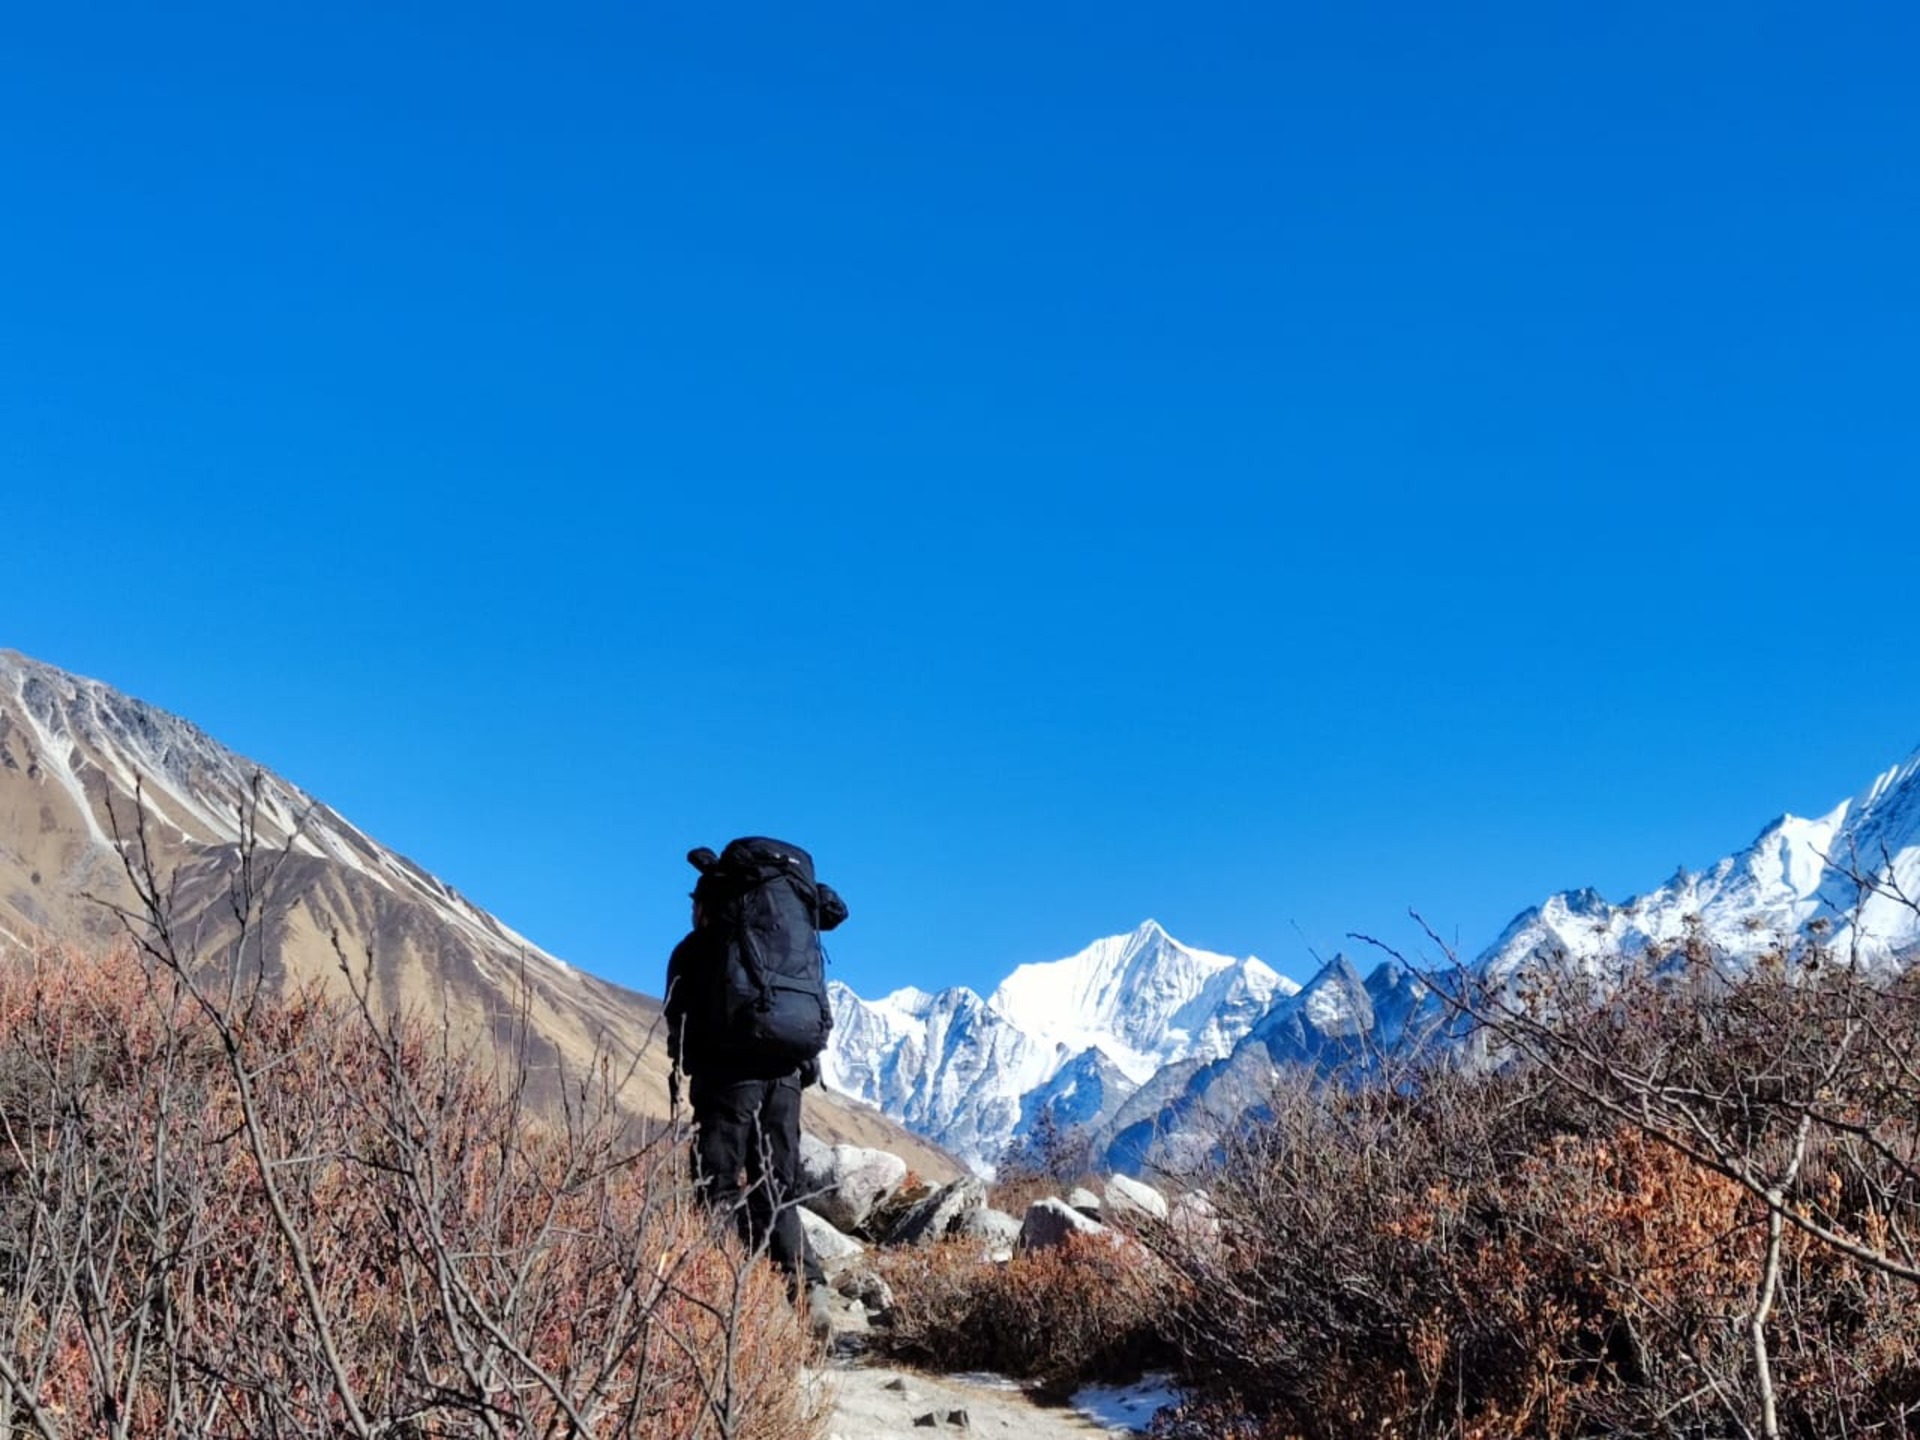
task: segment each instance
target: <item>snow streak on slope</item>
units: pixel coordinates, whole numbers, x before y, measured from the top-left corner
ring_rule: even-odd
[[[832,987],[836,1023],[824,1068],[829,1085],[879,1106],[885,1112],[988,1172],[1009,1142],[1025,1134],[1049,1104],[1057,1120],[1086,1125],[1115,1110],[1135,1088],[1171,1061],[1223,1056],[1276,996],[1296,987],[1256,959],[1242,960],[1183,947],[1150,920],[1128,935],[1108,938],[1065,960],[1020,966],[986,1000],[962,986],[932,994],[909,988],[868,1003],[840,984]]]

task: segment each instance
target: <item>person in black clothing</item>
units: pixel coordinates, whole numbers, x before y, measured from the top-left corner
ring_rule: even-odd
[[[818,1058],[801,1061],[743,1043],[721,1030],[713,997],[727,961],[727,937],[714,919],[720,903],[710,850],[695,850],[688,858],[704,872],[693,893],[692,929],[673,950],[668,966],[665,1009],[673,1096],[677,1107],[680,1075],[684,1072],[695,1132],[693,1155],[695,1182],[702,1199],[716,1214],[731,1215],[743,1239],[785,1269],[796,1300],[805,1297],[814,1329],[824,1331],[827,1321],[824,1274],[806,1239],[794,1201],[799,1189],[799,1138],[803,1088],[819,1080]],[[816,884],[818,929],[830,930],[847,918],[847,907],[831,886]]]

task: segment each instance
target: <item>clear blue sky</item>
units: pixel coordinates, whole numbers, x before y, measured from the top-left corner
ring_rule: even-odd
[[[1618,899],[1743,845],[1775,812],[1824,810],[1920,743],[1914,561],[1920,508],[1920,10],[1910,4],[1480,5],[14,5],[0,23],[0,641],[183,713],[308,789],[566,958],[650,991],[685,918],[686,847],[762,831],[807,843],[854,908],[835,966],[856,988],[975,983],[1155,917],[1188,942],[1263,957],[1301,978],[1352,929],[1410,939],[1409,906],[1475,950],[1525,903],[1585,883]]]

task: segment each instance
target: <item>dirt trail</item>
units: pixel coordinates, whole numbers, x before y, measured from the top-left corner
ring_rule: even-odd
[[[873,1317],[857,1294],[835,1292],[827,1305],[833,1335],[826,1354],[804,1381],[832,1399],[827,1440],[935,1440],[941,1436],[985,1436],[1024,1440],[1118,1440],[1143,1433],[1159,1408],[1176,1399],[1163,1377],[1150,1377],[1134,1385],[1089,1387],[1064,1406],[1040,1405],[1015,1382],[992,1374],[933,1374],[890,1365],[873,1349]],[[849,1281],[849,1292],[861,1288]]]
[[[836,1400],[828,1430],[829,1440],[923,1440],[944,1435],[1019,1437],[1023,1440],[1088,1440],[1092,1437],[1125,1437],[1144,1429],[1153,1412],[1152,1400],[1139,1399],[1113,1398],[1101,1406],[1102,1421],[1068,1408],[1038,1406],[1013,1383],[995,1376],[934,1376],[885,1366],[856,1357],[836,1358],[813,1376],[814,1383],[831,1388]],[[1108,1423],[1126,1415],[1131,1424]]]

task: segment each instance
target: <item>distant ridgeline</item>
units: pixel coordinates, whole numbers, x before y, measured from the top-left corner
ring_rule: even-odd
[[[829,1084],[862,1099],[991,1176],[1004,1155],[1047,1148],[1070,1136],[1074,1155],[1094,1170],[1188,1165],[1211,1148],[1221,1130],[1268,1092],[1274,1072],[1303,1065],[1330,1069],[1421,1046],[1459,1051],[1474,1044],[1427,978],[1388,958],[1364,974],[1339,954],[1301,988],[1260,962],[1190,949],[1149,920],[1131,934],[1101,940],[1065,960],[1019,966],[985,999],[963,986],[930,993],[910,987],[869,1002],[835,984],[835,1026],[825,1068]],[[1661,888],[1616,906],[1589,890],[1563,893],[1519,915],[1481,956],[1434,979],[1511,996],[1546,974],[1606,984],[1609,975],[1702,945],[1733,975],[1783,947],[1814,941],[1873,968],[1899,966],[1920,949],[1920,911],[1900,898],[1920,899],[1920,751],[1818,820],[1781,817],[1744,850],[1695,875],[1682,871]]]

